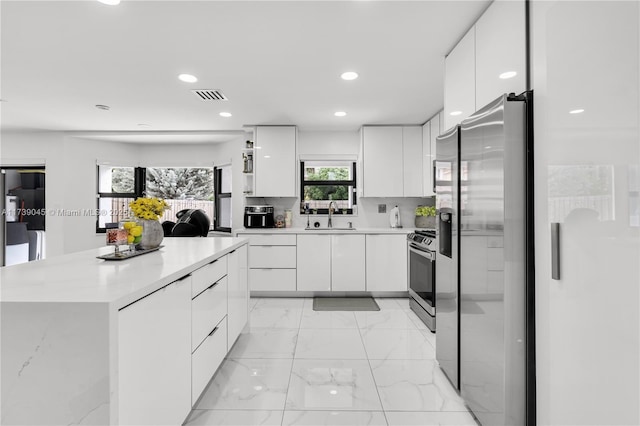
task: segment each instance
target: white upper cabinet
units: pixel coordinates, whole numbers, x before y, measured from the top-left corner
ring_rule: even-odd
[[[476,54],[476,111],[504,93],[521,93],[526,90],[526,64],[525,53],[526,49],[525,36],[525,1],[495,1],[477,21],[475,26]]]
[[[363,189],[361,196],[368,197],[423,197],[423,166],[422,157],[423,147],[421,126],[363,126],[362,131],[362,143],[361,148],[363,177],[361,182]]]
[[[424,197],[436,195],[433,192],[433,186],[432,164],[431,137],[431,120],[424,124],[422,130],[422,137],[423,153],[422,157],[423,177],[423,195]]]
[[[423,196],[423,167],[422,154],[423,156],[422,130],[422,126],[404,126],[403,131],[403,196],[408,197],[419,197]]]
[[[255,187],[254,196],[269,197],[296,197],[296,126],[258,126],[256,130],[255,157]]]
[[[491,5],[445,59],[444,128],[439,129],[441,133],[451,128],[504,93],[521,93],[526,90],[525,1],[494,1]]]
[[[363,189],[362,195],[366,197],[392,197],[403,196],[403,128],[399,126],[364,126],[362,130],[362,148],[363,177],[362,181]]]
[[[462,39],[449,55],[445,59],[445,86],[444,113],[445,129],[440,129],[442,131],[450,128],[476,111],[475,92],[476,87],[475,76],[475,27],[473,27]]]

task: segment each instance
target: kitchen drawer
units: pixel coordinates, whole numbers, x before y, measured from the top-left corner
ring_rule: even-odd
[[[296,246],[250,246],[249,251],[249,268],[296,268]]]
[[[192,273],[192,298],[200,293],[212,284],[218,281],[227,274],[227,255],[220,258],[198,269]]]
[[[196,349],[200,343],[204,340],[214,327],[227,313],[227,277],[224,277],[205,290],[192,300],[192,351]]]
[[[281,235],[263,234],[245,234],[244,236],[249,238],[249,244],[252,246],[296,246],[296,234]]]
[[[210,333],[203,342],[192,355],[192,389],[191,402],[193,407],[206,386],[211,379],[222,362],[227,352],[227,320],[225,316],[215,328],[211,327]]]
[[[296,269],[250,269],[249,274],[249,282],[251,291],[296,291]]]

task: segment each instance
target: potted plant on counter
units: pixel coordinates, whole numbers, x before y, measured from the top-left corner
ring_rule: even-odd
[[[436,208],[432,206],[418,206],[415,210],[415,228],[435,228],[435,224]]]
[[[129,203],[130,208],[138,222],[138,226],[142,226],[140,241],[135,248],[146,250],[158,247],[162,241],[164,236],[163,229],[158,219],[164,214],[164,210],[168,209],[169,205],[162,199],[151,197],[143,197]]]

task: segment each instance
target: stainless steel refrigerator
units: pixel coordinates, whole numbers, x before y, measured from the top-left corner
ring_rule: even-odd
[[[442,369],[453,384],[459,386],[460,394],[479,421],[485,425],[514,425],[535,424],[535,375],[533,305],[533,264],[532,173],[531,92],[520,96],[503,95],[462,122],[459,128],[455,128],[438,138],[436,149],[436,201],[439,208],[437,230],[438,254],[436,260],[436,314],[439,327],[437,336],[436,357]]]

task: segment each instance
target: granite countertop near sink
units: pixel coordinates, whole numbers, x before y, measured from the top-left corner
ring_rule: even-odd
[[[360,234],[407,234],[414,231],[414,228],[385,228],[379,227],[375,228],[371,227],[353,227],[356,229],[346,229],[342,227],[335,229],[323,227],[319,228],[307,229],[303,227],[293,227],[291,228],[244,228],[234,229],[233,233],[237,235],[244,234],[304,234],[317,233],[322,234],[331,233]]]

